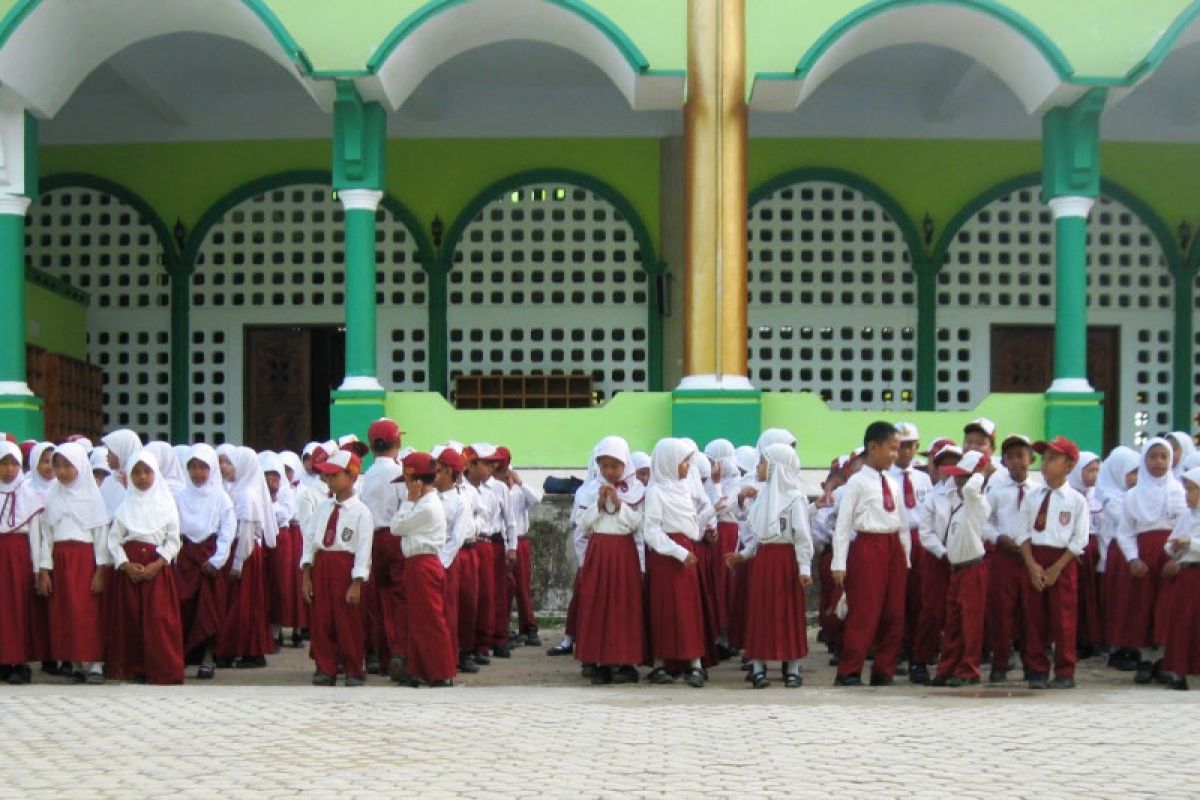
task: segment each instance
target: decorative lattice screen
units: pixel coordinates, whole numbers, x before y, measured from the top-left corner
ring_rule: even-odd
[[[1040,201],[1039,186],[1029,186],[992,201],[965,224],[955,238],[938,281],[937,406],[941,409],[963,409],[975,406],[990,390],[990,329],[993,324],[1053,324],[1055,283],[1053,213]],[[1147,436],[1170,428],[1173,283],[1159,242],[1135,212],[1116,200],[1103,196],[1093,209],[1089,221],[1088,324],[1120,326],[1120,440],[1139,444]]]
[[[323,184],[297,184],[266,191],[231,208],[208,233],[201,247],[191,289],[191,431],[195,439],[213,442],[239,439],[242,433],[244,327],[249,324],[336,325],[344,323],[344,213],[331,188]],[[427,284],[411,234],[400,220],[381,206],[376,217],[376,278],[378,378],[390,390],[424,390],[427,386]]]
[[[153,228],[136,209],[110,193],[74,185],[45,192],[32,204],[26,219],[26,262],[91,294],[86,320],[88,360],[103,369],[104,429],[129,427],[146,439],[168,439],[170,431],[170,295],[161,242]]]
[[[783,187],[755,203],[749,213],[749,362],[752,383],[766,390],[816,392],[836,409],[913,409],[916,365],[916,308],[915,279],[903,233],[878,202],[852,187],[828,181],[806,181]]]
[[[454,254],[454,266],[449,277],[449,377],[464,374],[591,374],[601,400],[622,391],[648,388],[647,278],[633,229],[611,202],[585,188],[559,183],[536,183],[509,190],[492,200],[465,229]]]

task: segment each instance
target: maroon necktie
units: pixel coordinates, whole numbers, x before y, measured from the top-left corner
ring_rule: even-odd
[[[339,512],[340,506],[336,504],[328,520],[324,534],[322,543],[323,547],[328,548],[332,546],[335,542],[337,525],[339,517]]]
[[[884,510],[890,512],[895,511],[896,507],[894,498],[888,481],[885,475],[881,474],[881,484]]]
[[[906,470],[903,474],[904,477],[903,482],[904,502],[906,508],[911,509],[916,507],[915,491],[912,483],[911,472]]]
[[[1025,492],[1023,484],[1018,484],[1018,489],[1017,504],[1019,510],[1023,501]]]
[[[1034,525],[1034,530],[1040,532],[1044,531],[1046,527],[1050,501],[1052,493],[1049,489],[1047,489],[1043,500],[1039,508]]]

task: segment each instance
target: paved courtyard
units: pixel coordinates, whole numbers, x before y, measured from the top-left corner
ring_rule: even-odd
[[[380,677],[363,689],[309,687],[310,664],[303,651],[285,648],[265,670],[223,671],[208,685],[191,680],[184,687],[76,686],[40,676],[31,687],[0,686],[0,797],[355,797],[548,796],[563,797],[746,797],[768,795],[822,798],[1195,798],[1200,796],[1200,694],[1132,686],[1128,676],[1103,669],[1099,660],[1088,662],[1076,691],[1029,693],[1020,683],[971,691],[916,688],[836,689],[819,645],[805,665],[806,685],[798,690],[748,690],[736,665],[721,665],[704,691],[679,686],[591,687],[579,679],[575,662],[528,648],[447,690],[393,688]]]

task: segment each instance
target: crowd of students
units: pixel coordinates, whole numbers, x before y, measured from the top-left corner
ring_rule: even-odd
[[[1015,433],[998,442],[994,422],[980,418],[965,426],[961,442],[939,438],[923,453],[915,425],[878,422],[867,427],[861,448],[833,462],[815,503],[807,496],[792,432],[770,428],[752,448],[717,438],[701,450],[689,439],[663,438],[648,455],[609,435],[594,447],[571,513],[578,568],[563,639],[548,654],[574,655],[593,684],[647,682],[702,687],[718,662],[740,656],[750,686],[769,687],[768,663],[778,662],[784,687],[800,687],[808,643],[805,592],[819,573],[818,637],[831,651],[838,686],[861,685],[868,660],[870,686],[892,685],[903,664],[911,682],[945,687],[978,684],[990,662],[989,682],[1006,683],[1017,653],[1030,688],[1071,688],[1078,659],[1107,654],[1109,666],[1183,690],[1200,665],[1200,455],[1184,432],[1116,449],[1103,460],[1061,436],[1040,443]],[[300,453],[142,442],[132,430],[110,432],[96,448],[80,436],[58,445],[0,438],[0,681],[29,683],[32,664],[82,683],[118,680],[179,684],[189,663],[207,680],[221,667],[258,668],[280,647],[309,645],[316,685],[364,685],[368,673],[386,673],[400,685],[441,687],[524,644],[540,645],[531,594],[530,509],[543,499],[541,491],[522,482],[505,447],[447,442],[426,454],[402,447],[399,425],[380,418],[366,434],[306,445]],[[520,628],[509,630],[514,605]]]

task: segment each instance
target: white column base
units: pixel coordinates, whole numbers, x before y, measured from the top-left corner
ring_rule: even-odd
[[[363,210],[374,212],[378,207],[383,195],[382,191],[366,189],[340,189],[337,196],[346,211]]]
[[[677,388],[681,390],[751,390],[755,388],[746,376],[706,374],[702,375],[692,375],[684,377]]]
[[[1082,196],[1062,196],[1049,199],[1047,203],[1056,219],[1068,217],[1076,217],[1087,218],[1095,202],[1094,198]]]
[[[367,376],[347,376],[339,387],[337,391],[384,391],[384,389],[376,378]]]
[[[1046,391],[1049,393],[1093,393],[1096,391],[1085,378],[1060,378],[1054,380],[1050,387]]]
[[[0,396],[33,396],[33,393],[24,381],[0,381]]]

